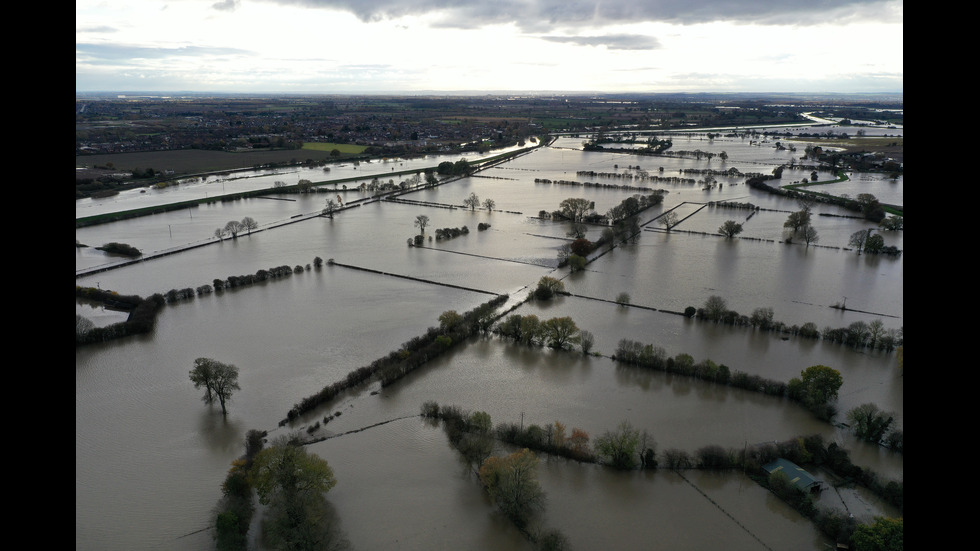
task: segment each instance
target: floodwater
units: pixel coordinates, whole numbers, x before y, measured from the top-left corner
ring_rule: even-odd
[[[515,313],[570,317],[596,337],[595,350],[609,356],[623,337],[664,347],[670,356],[683,353],[784,382],[810,365],[825,364],[841,371],[840,412],[871,401],[903,422],[903,379],[894,352],[857,351],[833,344],[693,321],[670,313],[718,294],[740,313],[771,306],[779,322],[836,327],[880,318],[889,330],[903,327],[903,258],[861,256],[845,249],[850,233],[872,226],[827,206],[816,206],[819,247],[781,244],[782,223],[796,204],[751,190],[737,179],[707,191],[696,185],[658,182],[639,184],[669,191],[664,204],[642,213],[643,230],[636,241],[606,253],[575,275],[555,268],[568,226],[536,218],[569,197],[588,197],[602,213],[636,191],[535,183],[537,179],[601,181],[575,174],[580,170],[629,173],[638,162],[651,174],[681,175],[681,168],[719,168],[723,164],[684,158],[653,158],[578,151],[582,139],[568,138],[458,182],[406,195],[404,199],[461,207],[453,209],[385,201],[219,242],[212,237],[215,228],[250,215],[263,225],[322,210],[326,194],[235,201],[76,230],[77,241],[93,246],[117,240],[151,253],[202,241],[203,247],[76,279],[76,284],[142,295],[199,285],[280,265],[307,266],[316,257],[388,273],[384,275],[330,264],[257,285],[167,305],[153,333],[76,350],[76,550],[211,549],[210,516],[231,461],[243,453],[243,435],[250,429],[269,430],[270,437],[324,423],[314,436],[330,437],[309,447],[332,465],[339,484],[326,495],[340,528],[354,549],[532,549],[494,509],[439,428],[416,417],[424,400],[489,412],[494,422],[552,423],[556,420],[597,437],[626,419],[653,437],[658,451],[717,445],[733,448],[816,433],[843,445],[855,461],[889,479],[903,480],[903,457],[864,443],[785,400],[619,365],[606,358],[522,346],[492,337],[475,338],[383,390],[372,384],[284,427],[278,425],[292,405],[425,332],[445,310],[466,311],[503,292],[518,300],[544,275],[562,277],[572,296],[521,305]],[[829,543],[810,523],[740,473],[620,472],[543,456],[538,474],[548,499],[539,526],[559,529],[577,549],[665,546],[692,549],[824,549]],[[187,377],[196,357],[211,357],[239,367],[241,389],[230,402],[228,416],[203,403]],[[674,149],[728,151],[726,166],[764,174],[789,159],[785,150],[718,139],[687,145],[676,137]],[[897,513],[857,492],[821,496],[821,502],[846,507],[859,518]],[[417,214],[430,216],[429,236],[438,228],[469,227],[469,235],[408,248]],[[901,204],[901,183],[856,174],[847,193],[892,191],[890,202]],[[694,214],[668,235],[653,220],[665,210],[685,206]],[[110,263],[115,259],[91,248],[76,248],[76,270]],[[708,201],[750,202],[764,208],[746,221],[743,211],[698,206]],[[731,241],[712,234],[724,220],[740,216],[746,231]],[[461,209],[470,193],[496,201],[495,211]],[[610,302],[621,292],[630,293],[631,303],[655,309],[625,308]],[[79,303],[75,311],[90,318],[113,315]],[[901,232],[883,233],[887,244],[902,248]],[[844,299],[849,311],[830,308]],[[398,275],[455,286],[433,285]]]

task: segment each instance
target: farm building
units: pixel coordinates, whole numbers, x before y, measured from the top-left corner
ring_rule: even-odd
[[[790,482],[800,489],[805,492],[819,492],[821,489],[821,482],[816,479],[808,472],[794,463],[782,458],[780,458],[762,467],[770,475],[776,472],[782,472],[786,474]]]

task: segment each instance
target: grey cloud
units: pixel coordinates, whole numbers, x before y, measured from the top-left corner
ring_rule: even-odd
[[[170,48],[159,48],[136,46],[76,43],[75,48],[76,55],[84,57],[91,63],[100,62],[113,62],[121,60],[130,61],[136,59],[157,59],[171,57],[186,57],[197,58],[202,56],[231,55],[244,55],[252,53],[246,50],[231,48],[192,47]]]
[[[661,46],[658,41],[652,37],[640,35],[616,34],[612,35],[588,36],[539,36],[538,38],[545,40],[554,42],[590,46],[604,46],[609,49],[614,50],[650,50],[657,49]]]
[[[435,14],[439,16],[441,26],[465,28],[473,28],[491,24],[515,23],[524,30],[539,30],[560,26],[581,26],[653,21],[683,24],[692,24],[719,21],[766,24],[801,24],[863,17],[877,21],[890,20],[901,21],[903,5],[901,0],[790,0],[786,2],[755,2],[739,0],[498,0],[491,2],[484,0],[264,0],[273,3],[337,9],[351,12],[364,21],[374,21],[410,15]]]
[[[212,8],[221,11],[233,11],[238,8],[239,4],[240,4],[239,0],[222,0],[213,4],[212,3]]]

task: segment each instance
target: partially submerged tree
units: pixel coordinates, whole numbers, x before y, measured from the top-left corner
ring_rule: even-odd
[[[226,414],[226,402],[230,400],[233,392],[240,389],[238,382],[238,368],[230,364],[225,364],[209,358],[199,358],[195,360],[195,367],[189,373],[190,378],[196,388],[204,387],[205,393],[202,399],[205,403],[212,403],[216,398],[221,405],[222,413]]]
[[[797,211],[789,214],[783,226],[789,229],[794,235],[810,223],[811,217],[810,211],[807,209]]]
[[[818,232],[812,225],[808,225],[799,232],[801,237],[807,246],[813,243],[816,243],[819,239]]]
[[[810,409],[818,412],[821,408],[837,398],[839,389],[844,381],[839,371],[824,365],[815,365],[807,368],[801,372],[801,377],[791,379],[788,385],[789,395],[801,401]]]
[[[491,499],[505,515],[521,528],[527,525],[531,515],[543,506],[545,496],[537,479],[538,458],[526,448],[505,457],[489,457],[483,463],[479,471],[479,477]]]
[[[727,220],[719,227],[718,231],[727,238],[731,238],[743,231],[742,225],[738,223],[733,220]]]
[[[882,411],[873,403],[866,403],[852,409],[847,412],[847,417],[851,424],[857,436],[863,440],[877,444],[883,441],[890,428],[894,421],[894,416],[890,413]]]
[[[415,218],[414,225],[420,229],[420,235],[424,235],[424,231],[425,227],[429,224],[429,217],[426,215],[419,215]]]
[[[857,252],[860,254],[865,247],[873,229],[867,229],[863,230],[860,230],[851,234],[848,243],[851,246],[857,248]]]
[[[580,342],[579,329],[571,317],[566,316],[548,319],[543,324],[543,331],[548,344],[551,348],[560,349],[564,348],[568,345]]]
[[[463,200],[463,205],[467,207],[472,211],[480,205],[480,199],[474,191],[470,196]]]
[[[332,526],[325,520],[327,511],[324,495],[338,483],[329,464],[317,455],[307,452],[295,439],[280,437],[269,447],[259,452],[254,459],[249,474],[249,481],[255,489],[262,504],[268,506],[267,518],[263,528],[276,549],[330,549],[335,547],[339,539]]]
[[[234,220],[227,222],[224,228],[225,232],[230,233],[233,239],[237,238],[237,234],[243,229],[241,222]]]
[[[678,214],[674,211],[668,211],[661,216],[657,220],[659,224],[663,226],[667,232],[670,232],[673,227],[677,225],[678,221]]]
[[[258,223],[251,217],[247,216],[242,219],[241,224],[242,229],[247,231],[249,235],[254,228],[255,230],[258,226]]]
[[[569,198],[562,201],[559,206],[560,211],[563,216],[573,222],[580,222],[586,214],[594,210],[594,202],[584,198]]]
[[[640,431],[636,429],[627,421],[622,421],[615,431],[608,431],[594,441],[596,455],[605,458],[612,467],[625,470],[635,468],[637,464],[637,448],[640,442]]]
[[[564,286],[563,282],[555,278],[548,276],[542,276],[539,281],[535,293],[535,298],[546,300],[550,299],[556,294],[564,292]]]

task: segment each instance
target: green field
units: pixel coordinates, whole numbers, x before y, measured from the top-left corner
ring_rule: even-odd
[[[330,152],[336,148],[341,154],[360,154],[367,148],[365,146],[350,144],[324,143],[320,142],[304,142],[302,149],[306,150]]]

